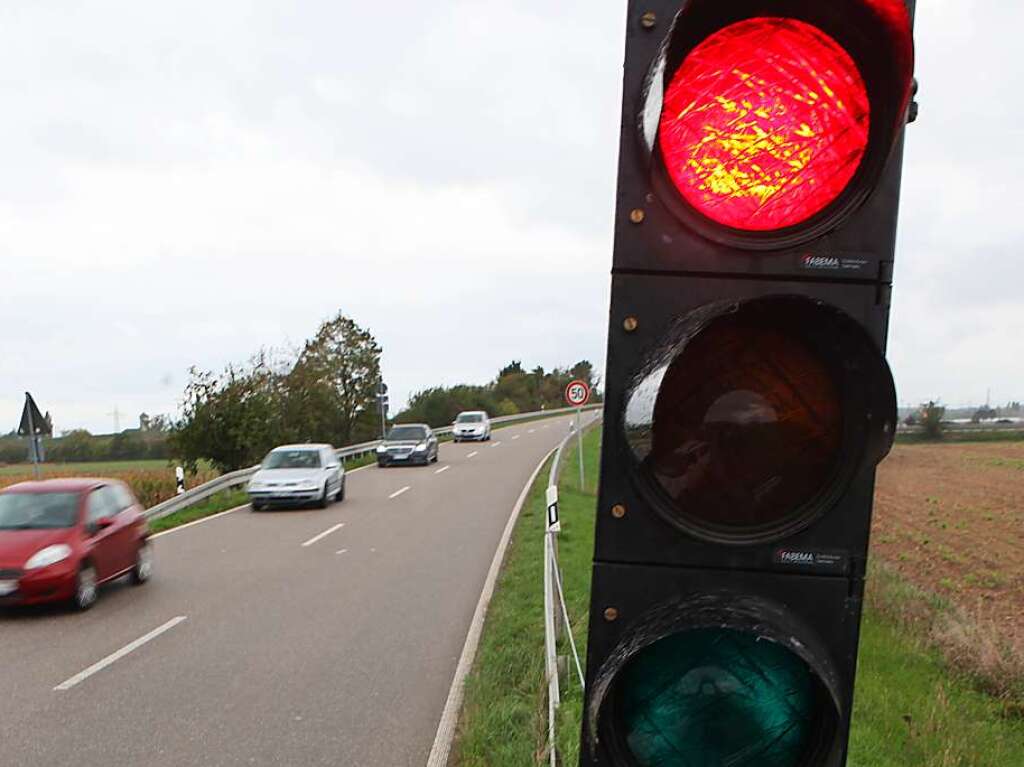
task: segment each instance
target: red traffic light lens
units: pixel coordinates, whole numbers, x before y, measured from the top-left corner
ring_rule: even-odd
[[[871,113],[868,91],[852,56],[831,37],[811,24],[789,18],[761,17],[737,22],[716,31],[691,50],[673,76],[665,92],[658,137],[664,164],[675,187],[692,208],[718,224],[744,231],[769,232],[801,224],[826,208],[843,192],[859,168],[868,146]]]

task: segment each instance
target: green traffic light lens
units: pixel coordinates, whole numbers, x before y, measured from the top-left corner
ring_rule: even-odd
[[[817,724],[818,700],[813,673],[802,659],[776,643],[739,631],[718,628],[694,630],[669,636],[647,647],[630,660],[617,683],[617,713],[624,742],[638,767],[797,767],[803,764],[813,740]]]

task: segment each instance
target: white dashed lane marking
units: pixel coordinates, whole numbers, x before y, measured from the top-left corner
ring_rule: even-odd
[[[517,435],[519,434],[512,436],[511,439],[514,440],[519,439],[521,435]]]
[[[411,489],[410,486],[406,486],[393,493],[389,497],[389,499],[393,499],[398,497],[406,492]]]
[[[449,470],[451,467],[450,465],[447,465],[440,468],[435,471],[435,474],[440,474],[444,472]]]
[[[496,441],[498,442],[494,442],[491,446],[493,448],[495,448],[501,445],[503,443],[500,441]]]
[[[178,616],[168,621],[147,634],[137,639],[53,688],[54,691],[65,691],[70,689],[156,638],[172,628],[187,620],[187,616]]]
[[[478,455],[478,451],[473,451],[467,455],[467,458],[471,458],[477,455]]]
[[[308,547],[316,543],[322,539],[345,526],[345,523],[340,523],[315,536],[302,544],[303,547]]]

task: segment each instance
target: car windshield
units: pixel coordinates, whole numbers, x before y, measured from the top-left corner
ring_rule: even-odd
[[[484,420],[482,414],[476,413],[463,413],[458,416],[457,423],[480,423]]]
[[[275,450],[268,455],[263,464],[263,469],[283,469],[316,468],[321,468],[321,461],[319,452],[314,450]]]
[[[21,493],[11,492],[0,494],[0,530],[41,529],[56,529],[73,527],[76,521],[78,506],[78,493]]]
[[[391,429],[386,438],[387,441],[407,441],[420,440],[426,438],[426,431],[423,427],[413,426],[396,426]]]

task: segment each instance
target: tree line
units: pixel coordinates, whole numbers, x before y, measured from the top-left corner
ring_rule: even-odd
[[[598,383],[593,366],[589,361],[583,360],[568,368],[556,368],[548,372],[538,366],[527,372],[519,361],[514,361],[500,370],[495,380],[485,385],[459,385],[448,387],[433,387],[414,393],[406,409],[399,413],[397,420],[408,422],[423,422],[435,427],[449,425],[462,410],[485,410],[493,417],[564,407],[564,390],[572,380],[584,380],[594,390]]]
[[[289,443],[325,442],[340,446],[371,440],[380,435],[380,414],[376,397],[381,378],[381,347],[371,333],[340,313],[323,323],[302,346],[291,350],[261,350],[244,363],[230,364],[220,372],[191,368],[184,392],[180,415],[175,422],[142,414],[139,428],[111,436],[94,436],[80,429],[46,442],[47,461],[71,462],[173,457],[194,471],[202,460],[225,472],[256,464],[274,446]],[[429,423],[433,427],[448,425],[462,410],[484,410],[496,416],[564,407],[563,393],[570,380],[582,379],[594,388],[598,382],[591,362],[583,360],[568,368],[526,370],[518,359],[503,367],[492,382],[482,385],[439,386],[418,391],[393,421]],[[26,460],[27,448],[24,440],[0,438],[0,462],[19,463]]]
[[[146,432],[132,430],[113,435],[94,435],[83,428],[67,432],[59,437],[44,440],[45,456],[47,461],[56,463],[95,462],[121,460],[166,459],[171,457],[168,432],[155,430]],[[25,440],[13,435],[0,438],[0,464],[14,464],[28,461],[28,445]]]

